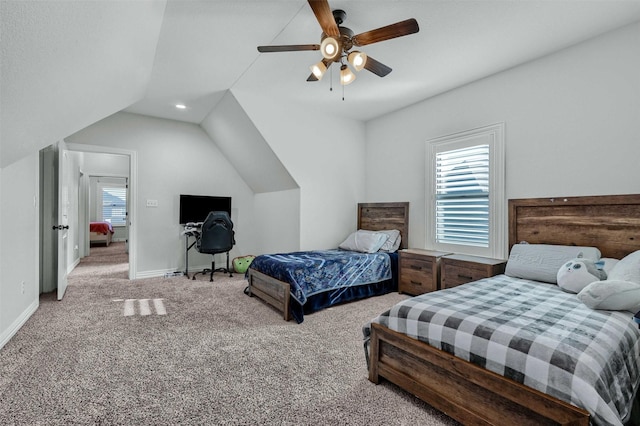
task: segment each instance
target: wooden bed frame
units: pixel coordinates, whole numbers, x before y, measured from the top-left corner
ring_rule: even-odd
[[[112,234],[110,233],[104,234],[97,232],[90,232],[89,235],[90,240],[90,244],[98,244],[96,243],[104,244],[108,247],[112,241]]]
[[[383,378],[418,397],[432,406],[464,424],[481,425],[589,425],[589,412],[482,368],[378,324],[371,325],[369,380],[377,384]],[[552,244],[594,246],[599,248],[603,257],[620,258],[640,248],[640,195],[614,195],[610,196],[572,197],[509,200],[509,247],[518,242],[525,241],[534,244]]]
[[[395,202],[393,203],[359,203],[357,211],[357,228],[369,230],[385,230],[396,229],[400,231],[401,239],[401,248],[408,248],[409,218],[409,202]],[[290,301],[290,285],[260,272],[248,269],[248,296],[255,296],[269,304],[282,313],[285,321],[290,319],[289,305]]]

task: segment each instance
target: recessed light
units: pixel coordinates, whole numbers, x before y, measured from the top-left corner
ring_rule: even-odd
[[[174,106],[178,109],[186,109],[186,106],[183,104],[177,104]]]

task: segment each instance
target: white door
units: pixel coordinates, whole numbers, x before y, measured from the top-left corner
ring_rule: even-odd
[[[126,233],[125,250],[128,255],[129,251],[129,245],[130,219],[129,212],[130,200],[129,183],[129,179],[128,176],[125,180],[126,186],[125,184],[126,190],[126,215],[125,219]]]
[[[69,193],[70,178],[68,169],[69,165],[69,152],[64,141],[59,141],[58,146],[58,202],[57,223],[54,227],[57,234],[58,251],[57,256],[58,271],[57,272],[57,299],[62,300],[67,287],[67,253],[69,233],[69,210],[70,206]]]
[[[55,157],[55,146],[52,145],[41,150],[41,170],[43,177],[41,184],[42,186],[41,191],[42,195],[41,200],[42,218],[41,247],[42,251],[41,264],[41,274],[40,293],[48,293],[57,289],[57,231],[53,231],[52,227],[57,225],[57,210],[55,205],[57,201],[57,172],[55,169],[57,161]]]

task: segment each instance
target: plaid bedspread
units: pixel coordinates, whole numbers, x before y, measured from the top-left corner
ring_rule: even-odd
[[[425,294],[401,302],[372,321],[421,341],[501,375],[587,410],[592,416],[592,423],[598,425],[620,425],[628,418],[639,382],[640,332],[630,313],[591,310],[579,301],[575,295],[564,292],[557,286],[500,275],[449,289]],[[368,323],[364,328],[365,340],[369,337],[370,327]]]
[[[261,255],[255,258],[249,267],[291,285],[291,296],[302,305],[313,295],[323,292],[332,291],[332,298],[339,299],[341,289],[388,280],[392,278],[391,262],[388,253],[376,253],[370,254],[336,249],[334,250],[324,250],[297,252],[283,254]]]

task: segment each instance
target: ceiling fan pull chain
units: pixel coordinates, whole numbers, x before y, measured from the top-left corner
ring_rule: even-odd
[[[330,84],[330,91],[334,90],[333,89],[333,71],[332,73],[333,68],[331,68],[330,71],[330,80],[329,78]]]
[[[345,99],[344,97],[345,87],[346,86],[342,85],[342,101],[346,100]]]

